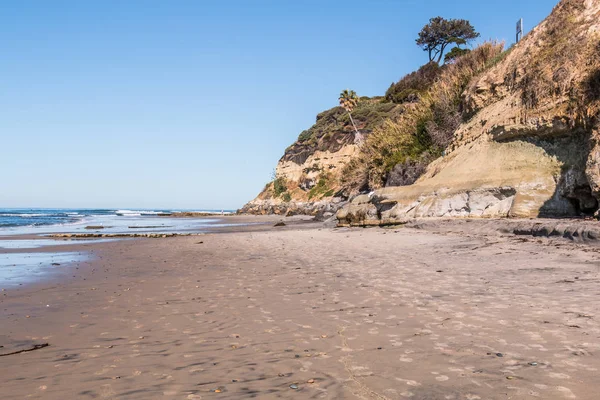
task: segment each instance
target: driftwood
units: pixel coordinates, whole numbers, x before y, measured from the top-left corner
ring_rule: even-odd
[[[43,343],[41,344],[37,344],[33,345],[33,347],[20,350],[8,353],[6,353],[0,354],[0,358],[2,356],[6,356],[18,354],[26,352],[28,352],[47,347],[50,345],[47,343]]]

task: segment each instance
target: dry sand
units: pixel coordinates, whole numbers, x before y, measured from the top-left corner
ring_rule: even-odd
[[[598,399],[600,395],[600,285],[600,254],[596,247],[557,240],[428,232],[411,229],[295,229],[289,226],[257,232],[217,233],[196,237],[130,240],[93,245],[96,259],[67,270],[69,278],[0,293],[0,354],[22,349],[34,344],[49,343],[49,347],[0,358],[0,398],[5,399],[268,399],[283,398],[306,399]]]

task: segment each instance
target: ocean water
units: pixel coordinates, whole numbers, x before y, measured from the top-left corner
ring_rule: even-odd
[[[188,211],[221,212],[230,213],[234,210],[182,210],[160,209],[147,210],[113,209],[35,209],[13,208],[0,208],[0,235],[41,234],[54,232],[61,233],[86,231],[86,226],[103,226],[102,232],[113,233],[134,232],[161,232],[186,231],[199,229],[208,224],[215,224],[218,220],[205,219],[171,218],[158,215]]]
[[[87,220],[91,220],[95,217],[115,217],[119,216],[128,217],[157,216],[156,215],[190,210],[172,210],[166,209],[144,210],[138,210],[94,209],[35,209],[13,208],[0,208],[0,228],[25,226],[32,227],[39,226],[76,224]],[[207,212],[232,212],[232,210],[200,210]]]
[[[38,253],[12,253],[0,254],[0,289],[15,287],[21,286],[30,283],[38,282],[64,272],[64,268],[86,259],[84,254],[77,252],[58,252],[48,253],[40,252]]]
[[[147,233],[204,232],[213,227],[236,225],[227,223],[226,218],[176,218],[160,215],[192,210],[179,210],[157,209],[152,210],[108,209],[46,209],[0,208],[0,289],[10,288],[41,281],[57,274],[75,263],[87,260],[89,255],[85,248],[78,252],[62,252],[55,248],[50,251],[35,251],[39,248],[76,243],[88,246],[116,239],[66,240],[53,240],[44,235],[52,233]],[[208,212],[221,212],[221,210],[198,210]],[[17,235],[34,235],[25,239]],[[228,213],[233,211],[223,210]]]
[[[76,245],[96,244],[101,243],[112,242],[123,239],[62,239],[58,240],[48,239],[28,239],[0,240],[0,249],[35,249],[43,247],[53,246]]]
[[[108,215],[115,214],[114,210],[105,210],[99,209],[95,210],[75,209],[14,209],[0,208],[0,228],[9,227],[29,226],[30,227],[52,225],[61,225],[77,223],[81,221],[85,218],[94,215]]]

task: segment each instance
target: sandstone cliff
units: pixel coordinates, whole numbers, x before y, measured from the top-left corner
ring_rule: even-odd
[[[324,213],[331,215],[343,204],[346,197],[340,193],[342,168],[360,151],[355,143],[355,133],[347,113],[339,106],[318,114],[315,125],[300,134],[297,141],[288,147],[276,166],[274,180],[266,185],[259,195],[243,207],[239,212],[262,214],[270,213],[291,215],[298,214],[315,214]],[[362,97],[352,115],[362,136],[368,136],[372,130],[388,118],[399,112],[400,105],[381,102],[381,98],[371,98]]]
[[[277,165],[274,178],[257,197],[242,208],[241,212],[258,213],[332,215],[336,210],[340,225],[362,225],[396,223],[419,217],[528,217],[592,215],[598,212],[600,196],[600,133],[598,111],[600,107],[600,0],[562,0],[550,16],[525,36],[522,41],[506,50],[499,43],[487,42],[449,65],[428,64],[391,85],[383,98],[361,98],[353,114],[365,142],[357,146],[348,114],[339,106],[318,114],[315,125],[299,135],[298,140],[287,149]]]
[[[413,185],[381,188],[367,194],[357,196],[337,214],[340,225],[360,225],[398,223],[414,217],[504,217],[573,216],[597,213],[600,197],[600,0],[563,0],[556,6],[551,15],[503,55],[498,63],[472,79],[461,97],[461,121],[443,155],[429,164],[424,174]]]

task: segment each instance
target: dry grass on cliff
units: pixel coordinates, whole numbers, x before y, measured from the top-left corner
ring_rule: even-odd
[[[514,90],[519,91],[522,104],[526,111],[524,119],[549,105],[567,98],[567,107],[573,125],[589,126],[598,112],[598,96],[595,82],[600,78],[600,34],[590,34],[592,24],[598,26],[598,6],[586,6],[585,0],[563,0],[556,7],[551,15],[543,22],[539,31],[532,32],[533,36],[522,54],[513,58],[507,68],[505,82]]]
[[[503,53],[504,43],[486,42],[458,60],[455,64],[447,65],[434,83],[422,96],[418,103],[405,105],[405,111],[397,118],[388,120],[374,131],[367,139],[361,150],[361,154],[346,166],[343,175],[343,186],[346,192],[352,193],[365,188],[375,189],[383,186],[389,171],[395,166],[408,161],[427,164],[442,152],[461,122],[461,95],[471,79],[492,65],[497,58]]]
[[[426,92],[442,72],[442,67],[439,66],[437,62],[431,61],[413,72],[408,74],[401,79],[390,86],[386,92],[385,99],[391,102],[396,103],[412,102],[414,99],[418,99],[422,93]]]

